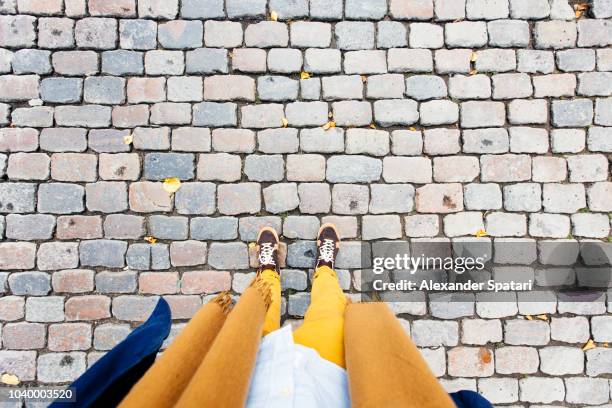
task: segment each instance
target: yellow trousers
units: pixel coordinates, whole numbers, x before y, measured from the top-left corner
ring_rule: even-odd
[[[346,367],[344,354],[344,314],[347,303],[347,299],[340,287],[335,271],[327,266],[322,266],[315,271],[313,279],[311,294],[311,303],[305,315],[303,323],[293,334],[296,343],[316,350],[321,357],[344,368]],[[279,276],[274,270],[266,270],[262,272],[262,279],[271,285],[272,300],[265,318],[263,334],[265,335],[280,328],[281,285]]]

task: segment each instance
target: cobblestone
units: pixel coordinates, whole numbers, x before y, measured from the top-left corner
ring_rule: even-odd
[[[413,248],[421,242],[485,234],[499,261],[508,265],[477,277],[527,275],[544,289],[585,279],[584,273],[572,274],[564,265],[535,270],[514,265],[516,259],[536,261],[538,242],[552,239],[609,240],[612,193],[609,161],[612,121],[610,29],[611,6],[609,0],[593,0],[581,17],[567,0],[226,0],[8,1],[0,4],[0,222],[0,321],[3,337],[0,353],[0,371],[15,367],[21,380],[49,384],[68,382],[129,333],[132,322],[145,320],[159,295],[165,295],[176,319],[189,319],[201,305],[201,297],[227,290],[242,294],[252,278],[247,247],[262,226],[273,226],[288,246],[287,266],[282,272],[283,294],[283,314],[295,318],[303,316],[309,303],[308,273],[314,259],[316,233],[322,221],[336,223],[345,241],[338,264],[342,287],[354,298],[361,287],[359,253],[386,240],[411,240]],[[492,302],[482,295],[457,302],[392,304],[445,387],[475,389],[496,404],[573,406],[610,404],[610,352],[598,344],[612,341],[605,298],[590,302],[528,302],[523,293],[518,301]],[[508,244],[531,243],[525,251],[504,251]],[[181,180],[178,191],[166,191],[168,177]],[[590,337],[599,345],[595,350],[580,350]],[[528,316],[547,313],[547,321]]]

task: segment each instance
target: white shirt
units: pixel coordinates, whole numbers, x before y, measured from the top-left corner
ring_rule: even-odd
[[[260,345],[252,378],[246,408],[313,408],[317,407],[326,408],[350,408],[350,403],[348,388],[348,382],[346,370],[324,359],[313,349],[294,343],[291,326],[288,325],[265,336]]]

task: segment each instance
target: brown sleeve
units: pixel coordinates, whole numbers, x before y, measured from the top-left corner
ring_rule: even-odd
[[[356,303],[348,305],[345,315],[345,353],[352,407],[363,408],[393,407],[412,408],[455,408],[455,405],[442,387],[413,343],[407,335],[387,305],[382,303]]]
[[[199,310],[172,343],[157,360],[154,364],[134,386],[120,404],[121,408],[143,407],[156,408],[173,407],[208,352],[225,321],[231,300],[229,294],[222,293]]]

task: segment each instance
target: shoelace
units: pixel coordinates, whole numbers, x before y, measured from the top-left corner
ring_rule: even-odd
[[[319,259],[326,262],[334,262],[335,243],[333,240],[329,239],[325,239],[322,244],[319,248]]]
[[[261,265],[275,265],[275,260],[273,256],[275,248],[274,248],[273,244],[269,243],[263,243],[260,247],[259,257],[259,261]]]

